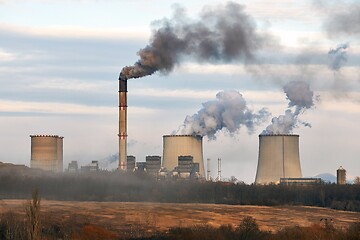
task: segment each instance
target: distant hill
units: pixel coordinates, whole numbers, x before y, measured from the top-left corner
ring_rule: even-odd
[[[313,177],[316,178],[321,178],[323,181],[332,183],[336,183],[337,179],[335,175],[328,173],[321,173],[323,174],[319,174]]]

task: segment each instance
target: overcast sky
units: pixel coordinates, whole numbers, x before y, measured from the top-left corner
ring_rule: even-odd
[[[218,131],[214,141],[204,137],[204,157],[212,160],[212,176],[216,178],[216,158],[222,158],[222,176],[227,177],[233,176],[250,184],[255,180],[258,152],[258,135],[271,123],[271,119],[284,113],[289,107],[289,101],[282,87],[293,80],[307,82],[314,93],[314,105],[299,114],[300,120],[311,124],[311,128],[301,124],[292,132],[300,135],[300,154],[303,176],[310,177],[322,173],[335,173],[340,165],[346,168],[349,180],[360,174],[360,39],[360,4],[356,1],[306,1],[284,0],[277,1],[253,0],[249,1],[233,1],[245,8],[241,11],[250,19],[257,36],[264,36],[261,49],[251,49],[252,61],[241,59],[209,61],[184,54],[177,60],[173,69],[167,72],[156,72],[150,76],[128,80],[128,129],[129,141],[128,154],[135,155],[138,161],[144,161],[146,155],[162,155],[162,136],[171,133],[184,123],[185,118],[198,112],[203,107],[202,103],[215,100],[217,92],[235,90],[241,93],[249,109],[255,113],[264,107],[272,115],[267,120],[256,126],[251,134],[243,125],[232,135],[225,129]],[[78,160],[82,166],[93,160],[102,160],[118,152],[118,76],[123,67],[134,64],[140,57],[136,54],[147,45],[152,35],[159,27],[159,20],[172,19],[175,9],[183,8],[187,15],[187,21],[196,22],[205,9],[224,9],[225,1],[211,0],[183,1],[154,0],[0,0],[0,161],[30,165],[30,134],[54,134],[64,136],[64,167],[72,160]]]

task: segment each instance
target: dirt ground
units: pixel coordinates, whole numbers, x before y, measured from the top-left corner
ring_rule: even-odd
[[[360,213],[340,211],[316,207],[290,206],[271,207],[261,206],[250,206],[207,204],[185,204],[163,203],[129,202],[85,202],[55,201],[41,200],[41,212],[46,214],[55,220],[62,219],[75,215],[86,219],[92,223],[104,226],[111,226],[118,230],[122,230],[138,224],[162,231],[169,229],[167,228],[182,226],[182,227],[203,224],[209,224],[215,226],[226,224],[238,225],[245,215],[254,217],[262,230],[276,231],[287,226],[308,226],[312,224],[321,223],[319,220],[323,218],[332,219],[334,226],[338,228],[343,228],[356,221],[360,221]],[[24,204],[27,200],[0,200],[0,212],[4,212],[10,210],[17,212],[24,212]]]

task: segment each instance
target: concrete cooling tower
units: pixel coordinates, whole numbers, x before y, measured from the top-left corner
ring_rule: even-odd
[[[178,156],[192,156],[194,163],[199,163],[199,174],[203,177],[205,177],[204,165],[203,161],[202,136],[184,135],[164,135],[163,138],[163,161],[162,166],[166,168],[168,171],[172,171],[178,164]]]
[[[299,153],[299,135],[285,134],[276,134],[272,135],[259,135],[259,149],[258,164],[255,182],[256,184],[260,184],[279,183],[281,178],[301,178],[302,176]]]
[[[31,168],[37,168],[50,171],[57,172],[63,172],[63,137],[56,135],[30,135],[31,139]]]

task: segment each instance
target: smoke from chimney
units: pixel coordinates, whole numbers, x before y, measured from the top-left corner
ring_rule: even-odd
[[[187,116],[183,124],[178,131],[184,134],[207,136],[210,139],[216,139],[216,133],[225,130],[231,134],[235,133],[239,130],[241,126],[245,126],[248,130],[249,133],[253,133],[255,126],[259,125],[268,119],[269,113],[266,109],[262,109],[256,113],[249,109],[243,96],[237,91],[233,90],[223,91],[216,94],[216,100],[206,102],[202,104],[204,106],[197,113],[191,116]]]
[[[241,60],[248,62],[254,59],[254,52],[263,46],[267,37],[256,32],[256,25],[254,20],[244,12],[244,6],[233,2],[230,2],[225,5],[220,5],[214,8],[207,7],[201,12],[199,20],[191,20],[186,17],[184,9],[177,7],[174,15],[172,19],[165,19],[155,22],[158,28],[154,30],[149,44],[138,52],[139,60],[132,66],[127,66],[122,69],[121,74],[121,78],[128,79],[133,78],[137,78],[150,75],[157,71],[164,73],[168,73],[173,70],[174,66],[179,63],[182,56],[191,56],[199,61],[214,62],[229,62],[235,60]]]
[[[319,100],[319,96],[315,96],[308,83],[301,81],[291,81],[284,86],[284,90],[286,97],[289,101],[288,108],[285,112],[285,114],[273,118],[270,125],[266,127],[262,134],[287,134],[291,133],[294,128],[298,127],[299,124],[303,125],[307,127],[311,127],[312,126],[308,123],[300,120],[298,117],[301,114],[307,109],[314,108],[315,102]],[[295,107],[294,113],[290,108]]]
[[[332,49],[328,52],[330,59],[329,68],[335,71],[341,70],[340,69],[343,63],[347,61],[347,54],[346,50],[349,46],[349,44],[347,43],[342,43],[344,44],[339,44],[337,48],[333,49]]]
[[[327,14],[327,18],[324,23],[324,27],[328,35],[332,37],[337,37],[340,35],[349,36],[353,35],[356,36],[360,34],[360,3],[353,1],[355,2],[351,4],[346,4],[344,1],[341,5],[341,7],[336,7],[332,8],[332,11]],[[330,0],[325,2],[331,2]]]

